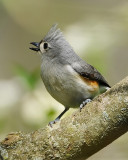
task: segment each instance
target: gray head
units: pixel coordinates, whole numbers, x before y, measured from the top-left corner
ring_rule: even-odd
[[[39,53],[43,56],[55,57],[61,54],[64,56],[65,56],[73,52],[73,50],[71,46],[69,44],[65,39],[62,33],[58,27],[57,29],[57,24],[53,25],[52,27],[44,38],[39,42],[31,42],[32,45],[36,46],[36,48],[29,48],[35,51],[41,52]]]

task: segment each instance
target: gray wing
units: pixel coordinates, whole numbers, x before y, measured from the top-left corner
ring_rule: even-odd
[[[110,86],[103,76],[92,66],[81,59],[79,59],[79,61],[72,63],[72,66],[75,71],[83,77],[86,78],[93,80],[95,80],[99,82],[99,84],[107,87],[111,87]]]

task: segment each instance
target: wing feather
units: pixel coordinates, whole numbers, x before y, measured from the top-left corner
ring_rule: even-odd
[[[84,62],[86,61],[81,60],[79,61],[78,61],[72,64],[73,69],[81,76],[85,78],[87,78],[91,80],[95,80],[99,82],[99,84],[107,87],[111,87],[110,86],[103,76],[97,71],[94,67],[87,63]]]

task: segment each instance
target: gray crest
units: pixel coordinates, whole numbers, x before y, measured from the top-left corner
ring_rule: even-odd
[[[64,38],[63,34],[59,28],[57,28],[58,24],[54,24],[51,28],[47,34],[44,38],[43,41],[45,41],[49,42],[53,40],[57,40],[61,38]]]

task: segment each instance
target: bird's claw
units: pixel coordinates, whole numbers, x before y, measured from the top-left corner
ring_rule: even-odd
[[[55,125],[59,120],[59,118],[55,119],[54,121],[50,121],[48,125],[52,128],[54,123]]]
[[[87,103],[88,103],[92,101],[91,99],[87,99],[81,103],[80,106],[80,113],[82,109]]]
[[[52,128],[52,125],[56,123],[55,120],[54,121],[50,121],[48,125],[49,126]]]

